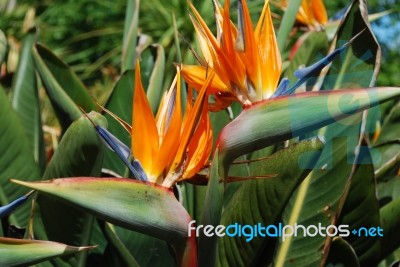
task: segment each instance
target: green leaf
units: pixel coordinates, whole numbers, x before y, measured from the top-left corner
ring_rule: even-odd
[[[349,181],[349,192],[341,211],[341,215],[338,221],[338,225],[349,225],[351,229],[357,229],[361,227],[369,228],[372,227],[376,227],[380,225],[379,210],[379,204],[376,195],[376,191],[374,171],[372,160],[367,144],[364,142],[360,148],[361,150],[357,159],[358,164],[353,175]],[[380,237],[367,237],[363,236],[359,237],[350,235],[351,236],[344,238],[354,249],[362,266],[370,264],[373,262],[378,263],[378,260],[380,252]]]
[[[124,26],[123,42],[121,64],[121,72],[124,72],[129,69],[134,69],[135,64],[136,60],[136,46],[138,30],[139,8],[140,4],[140,0],[130,0],[126,9],[125,21]]]
[[[398,101],[392,108],[389,113],[385,118],[383,123],[382,126],[381,132],[376,142],[376,144],[380,144],[392,141],[400,139],[398,138],[400,137],[396,134],[399,132],[400,128],[399,124],[400,120],[400,101]]]
[[[325,266],[329,267],[338,266],[346,266],[359,267],[360,265],[356,253],[350,244],[348,243],[343,239],[339,237],[334,237],[331,246],[328,259],[327,258],[327,263]]]
[[[260,223],[262,226],[266,226],[277,223],[283,210],[293,191],[310,172],[317,160],[323,147],[323,143],[319,140],[313,139],[300,142],[277,152],[271,156],[263,160],[251,162],[249,167],[251,170],[251,176],[257,176],[275,173],[276,177],[249,181],[242,184],[226,207],[222,216],[221,224],[226,226],[232,224],[237,223],[241,225],[256,225]],[[256,237],[250,241],[246,241],[246,237],[231,237],[225,236],[219,240],[218,261],[218,266],[266,266],[272,261],[273,249],[276,239],[267,237]]]
[[[381,225],[383,232],[383,236],[380,241],[381,241],[381,251],[380,260],[385,259],[389,255],[395,251],[400,245],[400,240],[398,237],[398,228],[400,224],[400,197],[383,206],[380,211]]]
[[[42,179],[53,179],[61,177],[90,176],[100,176],[104,150],[104,146],[94,127],[86,117],[83,116],[70,126],[63,137],[44,174]],[[60,242],[77,246],[87,245],[91,242],[92,234],[94,227],[94,221],[93,217],[56,199],[40,193],[35,201],[39,204],[35,207],[33,226],[34,225],[35,236],[40,239]],[[85,266],[85,258],[86,254],[82,253],[75,257],[71,257],[65,260],[56,259],[57,262],[65,261],[71,266]],[[107,124],[104,117],[97,113],[91,113],[87,115],[98,125],[105,127]],[[97,235],[101,234],[100,229],[97,227]]]
[[[0,86],[0,123],[2,126],[0,129],[0,152],[0,207],[7,204],[27,193],[28,191],[9,182],[9,178],[15,178],[30,181],[40,180],[40,172],[35,162],[26,136],[23,127],[20,122],[18,116],[12,108],[3,89]],[[23,206],[18,208],[9,218],[9,222],[18,226],[23,227],[26,225],[29,215],[30,205],[24,204]]]
[[[398,176],[388,181],[382,181],[377,184],[377,195],[379,200],[383,202],[390,201],[394,200],[400,197],[400,177]],[[399,157],[399,162],[400,160],[400,155]]]
[[[41,117],[36,75],[32,54],[32,47],[36,40],[36,32],[35,28],[32,28],[23,39],[17,70],[13,78],[12,93],[12,104],[14,109],[18,113],[28,139],[30,148],[34,156],[35,161],[37,162],[43,172],[44,170],[46,161]]]
[[[93,125],[86,116],[82,116],[70,126],[62,139],[43,176],[43,180],[61,177],[90,176],[99,176],[101,172],[104,146]],[[103,116],[95,112],[92,112],[86,115],[97,125],[107,128],[107,121]]]
[[[115,226],[109,223],[105,223],[104,226],[104,231],[107,238],[110,242],[115,248],[115,250],[118,254],[123,260],[126,265],[126,266],[133,267],[140,266],[136,261],[134,257],[132,256],[127,248],[123,243],[118,236],[116,232]]]
[[[324,227],[336,223],[343,203],[348,195],[346,184],[350,182],[354,174],[353,170],[360,148],[359,135],[364,133],[361,126],[362,118],[361,114],[349,117],[320,130],[317,134],[325,136],[326,145],[317,165],[318,169],[311,172],[292,197],[283,215],[283,223],[291,225],[295,223],[306,225],[320,223]],[[370,29],[367,18],[365,1],[353,1],[338,31],[336,47],[339,47],[357,34],[361,33],[354,41],[347,51],[332,63],[323,81],[322,89],[360,88],[373,86],[379,67],[380,52],[379,47]],[[275,255],[274,264],[278,266],[306,266],[324,264],[331,240],[329,237],[316,236],[311,238],[303,237],[291,238],[279,244]],[[327,103],[327,108],[314,108],[316,114],[322,115],[325,109],[331,109],[333,103]],[[338,108],[342,103],[350,109],[351,104],[345,104],[345,97],[337,102]],[[373,99],[377,94],[373,93],[370,104],[367,108],[375,107]],[[360,89],[348,89],[347,93],[353,94]],[[344,90],[336,90],[331,93],[343,94]],[[363,101],[358,101],[359,108]],[[341,109],[348,115],[350,114]]]
[[[134,70],[127,70],[122,75],[115,85],[105,107],[126,122],[130,124],[132,120],[132,103],[133,99],[134,77]],[[122,161],[115,155],[115,153],[107,149],[105,153],[104,164],[103,163],[104,168],[112,170],[121,176],[128,176],[126,167]],[[129,146],[130,142],[130,134],[126,132],[124,128],[113,118],[107,114],[104,116],[107,118],[109,131],[120,140],[120,141]]]
[[[162,46],[158,44],[153,44],[150,48],[150,50],[155,50],[153,53],[155,52],[153,67],[151,73],[151,74],[147,88],[147,96],[154,115],[156,114],[163,94],[163,85],[165,66],[165,59],[164,50]]]
[[[111,243],[117,252],[117,253],[126,265],[134,266],[133,257],[139,266],[174,266],[176,263],[175,257],[167,243],[165,241],[137,232],[133,231],[107,223],[106,222],[105,230],[105,234],[109,243]],[[155,251],[151,255],[149,258],[149,251]]]
[[[280,52],[283,53],[285,49],[288,38],[294,24],[296,16],[302,1],[300,0],[291,0],[293,1],[289,1],[288,5],[282,19],[277,35],[277,41]]]
[[[374,161],[376,172],[377,179],[380,181],[383,180],[387,181],[397,176],[397,171],[400,166],[400,154],[399,150],[400,146],[400,140],[398,134],[399,130],[400,114],[400,102],[397,102],[392,108],[387,116],[386,116],[381,129],[380,134],[374,145],[377,151],[375,154],[376,160]]]
[[[60,256],[65,256],[76,253],[89,250],[94,247],[74,247],[65,245],[60,243],[44,241],[34,240],[28,240],[5,238],[0,238],[0,265],[4,267],[19,266],[30,266],[37,263],[45,261],[45,260]]]
[[[196,246],[194,236],[188,239],[188,223],[192,220],[183,207],[176,199],[171,190],[157,185],[139,182],[131,179],[117,178],[101,178],[82,177],[80,178],[72,178],[58,179],[41,182],[26,183],[26,182],[13,180],[14,182],[53,196],[73,204],[78,207],[100,218],[117,225],[165,240],[174,246],[178,261],[184,264],[190,264],[196,261]]]
[[[214,153],[213,161],[211,165],[210,178],[208,182],[207,189],[205,197],[204,206],[201,222],[202,225],[213,225],[215,228],[219,223],[220,221],[223,203],[224,190],[224,186],[223,182],[221,178],[225,177],[224,171],[219,160],[219,152],[217,147]],[[207,237],[203,234],[199,236],[199,266],[214,266],[216,257],[217,247],[217,236]]]
[[[40,76],[47,94],[51,102],[55,112],[64,131],[66,130],[71,123],[79,118],[82,114],[78,107],[80,107],[88,112],[95,109],[95,105],[81,82],[68,66],[59,59],[46,48],[37,44],[33,50],[33,56],[36,68]]]
[[[6,37],[3,32],[3,31],[0,30],[0,64],[2,64],[6,57],[7,49],[7,41]]]
[[[367,7],[365,1],[354,0],[353,3],[348,10],[344,19],[341,23],[336,36],[336,48],[340,47],[347,42],[353,37],[360,33],[360,34],[352,43],[345,53],[342,53],[339,58],[333,61],[329,71],[325,77],[321,90],[332,90],[342,88],[361,88],[374,86],[377,75],[379,71],[381,58],[381,51],[378,43],[372,31],[368,20]]]
[[[37,44],[36,49],[39,55],[54,78],[63,89],[74,102],[78,106],[82,108],[87,112],[93,111],[97,108],[93,100],[89,94],[87,89],[83,83],[67,64],[60,59],[47,48],[41,45]],[[50,90],[54,90],[56,88],[49,88]]]
[[[394,98],[400,95],[400,88],[392,87],[358,89],[331,91],[298,93],[294,95],[286,96],[264,101],[245,109],[240,115],[222,130],[219,139],[219,144],[220,152],[223,157],[225,169],[236,158],[240,156],[256,150],[297,136],[303,135],[356,113]],[[347,126],[349,122],[341,122]]]
[[[335,34],[336,33],[340,23],[340,20],[331,20],[333,21],[328,21],[328,22],[325,26],[325,30],[327,34],[329,40],[331,40],[334,38]],[[377,20],[393,12],[393,10],[387,10],[381,12],[368,15],[369,21],[372,22]]]

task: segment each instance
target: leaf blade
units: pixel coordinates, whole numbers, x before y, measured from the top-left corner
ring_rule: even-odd
[[[0,258],[0,262],[1,266],[25,266],[35,264],[49,259],[55,257],[60,256],[64,256],[91,249],[92,247],[73,247],[69,246],[59,243],[46,241],[30,240],[26,240],[6,238],[0,237],[0,252],[2,256]]]

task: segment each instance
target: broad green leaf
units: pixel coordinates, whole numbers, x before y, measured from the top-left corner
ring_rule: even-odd
[[[175,266],[175,256],[166,242],[157,238],[121,227],[112,225],[107,223],[113,231],[113,233],[107,232],[106,233],[107,240],[114,246],[125,263],[133,266],[131,260],[133,257],[140,266]],[[151,253],[151,258],[149,255],[149,251],[153,251],[156,253]],[[125,248],[120,251],[119,247]]]
[[[397,198],[381,208],[380,212],[381,226],[383,230],[383,236],[380,241],[381,241],[381,253],[380,258],[385,259],[389,255],[395,251],[400,245],[399,232],[398,228],[400,224],[400,198]]]
[[[400,177],[398,176],[388,181],[382,181],[377,184],[377,193],[378,199],[385,202],[388,201],[394,200],[400,197]]]
[[[317,160],[323,147],[323,143],[318,140],[308,140],[295,144],[277,152],[268,158],[250,163],[251,175],[257,176],[275,173],[276,177],[244,182],[235,194],[225,209],[222,216],[221,224],[226,226],[232,224],[237,223],[241,225],[256,225],[260,223],[262,226],[266,226],[278,223],[282,211],[294,190],[308,174],[310,172]],[[264,237],[258,236],[248,242],[245,237],[231,237],[225,236],[219,240],[218,261],[218,266],[266,266],[271,262],[273,253],[273,247],[276,241],[275,238]]]
[[[133,90],[134,86],[134,71],[128,70],[123,73],[121,77],[117,82],[105,106],[109,110],[126,122],[130,124],[132,120],[131,112],[132,113]],[[104,165],[103,163],[104,168],[112,170],[121,176],[128,176],[127,169],[124,164],[115,154],[115,153],[107,149],[105,152]],[[129,146],[130,142],[130,134],[126,132],[124,128],[113,118],[107,114],[104,116],[107,118],[109,131],[121,141],[125,144]]]
[[[32,54],[32,47],[36,40],[36,29],[32,28],[23,39],[17,70],[13,78],[12,93],[12,104],[14,109],[18,113],[25,130],[29,143],[32,152],[35,160],[43,171],[45,167],[45,152],[41,117],[40,112],[39,99],[36,75]]]
[[[78,119],[81,115],[78,105],[85,109],[86,107],[82,102],[74,103],[75,97],[71,92],[79,92],[72,87],[71,91],[64,88],[70,87],[72,81],[72,85],[76,85],[76,81],[67,80],[64,84],[60,84],[61,81],[58,81],[49,68],[52,67],[66,68],[66,66],[49,51],[41,46],[37,45],[33,50],[33,56],[36,68],[40,76],[54,110],[63,129],[65,131],[72,122]],[[48,59],[50,62],[54,62],[53,64],[48,66],[44,58]],[[84,95],[79,93],[76,99]],[[66,71],[64,74],[67,75]]]
[[[94,247],[74,247],[55,242],[32,240],[15,239],[7,238],[0,238],[0,265],[4,267],[19,266],[30,266],[58,256],[65,256],[88,250]]]
[[[349,169],[351,164],[346,157],[342,157],[347,151],[346,137],[337,138],[331,143],[327,143],[317,164],[313,171],[307,176],[291,197],[282,215],[282,223],[285,225],[293,225],[296,223],[303,226],[316,225],[320,224],[325,227],[336,223],[331,221],[335,218],[334,214],[337,209],[338,202],[342,194],[344,185],[347,181]],[[323,252],[326,237],[320,236],[307,237],[300,235],[296,237],[290,236],[286,238],[284,242],[279,239],[275,253],[273,265],[277,266],[318,266],[324,253]],[[343,130],[343,136],[350,133]],[[322,161],[325,165],[320,165]],[[350,134],[352,133],[353,129],[351,129]],[[342,168],[347,165],[348,167]]]
[[[22,181],[12,180],[16,183],[20,184],[66,201],[104,220],[123,227],[162,239],[170,243],[174,248],[179,263],[183,264],[193,264],[197,261],[196,254],[196,246],[194,236],[188,237],[188,223],[192,220],[183,206],[176,199],[171,190],[157,185],[139,182],[132,179],[116,178],[101,178],[81,177],[79,178],[73,178],[57,179],[41,182],[31,183]]]
[[[115,226],[109,223],[105,223],[104,226],[104,232],[107,238],[110,242],[115,248],[115,250],[121,258],[125,264],[126,266],[133,267],[140,266],[120,239],[116,233]]]
[[[74,102],[78,106],[82,108],[87,112],[96,110],[96,106],[94,102],[89,94],[87,89],[85,86],[76,74],[68,65],[59,58],[51,51],[47,48],[37,43],[36,49],[41,58],[46,65],[49,70],[54,78],[63,89]]]
[[[395,87],[377,87],[375,88],[342,90],[332,91],[310,92],[300,93],[293,95],[281,97],[261,102],[246,109],[235,119],[222,130],[218,142],[221,154],[223,158],[225,169],[235,159],[240,156],[264,147],[298,136],[303,135],[356,113],[394,98],[400,95],[400,89]],[[343,121],[343,125],[354,125],[354,123]]]
[[[289,1],[288,5],[282,19],[277,35],[277,40],[279,49],[281,53],[283,53],[285,49],[288,38],[294,24],[296,17],[297,14],[302,1],[300,0],[291,0],[293,1]]]
[[[349,186],[349,191],[341,212],[341,215],[338,221],[338,225],[344,224],[349,225],[351,229],[357,229],[361,227],[376,227],[380,225],[379,210],[379,204],[376,195],[376,191],[374,171],[372,160],[367,144],[364,141],[357,159],[358,164],[347,186]],[[377,263],[379,258],[380,249],[379,237],[367,237],[363,236],[359,237],[351,235],[350,236],[345,238],[345,239],[354,249],[361,265],[364,266],[373,262]]]
[[[361,114],[352,116],[320,130],[317,134],[325,136],[326,145],[315,170],[311,172],[292,197],[283,215],[283,223],[288,224],[296,223],[306,225],[318,223],[325,227],[331,224],[336,224],[341,205],[347,197],[346,185],[353,176],[353,166],[356,162],[356,158],[360,149],[359,138],[362,119]],[[322,88],[323,90],[334,89],[339,94],[343,92],[342,88],[349,88],[348,93],[355,92],[360,89],[349,89],[373,86],[379,68],[380,50],[370,29],[367,19],[365,1],[353,1],[338,31],[336,38],[336,47],[340,47],[354,36],[361,32],[348,49],[339,58],[332,62],[329,70],[324,78]],[[326,253],[329,249],[331,238],[316,236],[311,238],[301,237],[291,238],[278,245],[274,261],[275,266],[306,266],[324,264]],[[315,112],[320,115],[324,108],[315,108]],[[349,108],[352,106],[340,102]],[[368,105],[369,109],[375,105]],[[362,105],[360,100],[357,104]],[[394,92],[399,90],[394,88]]]
[[[18,116],[12,108],[2,87],[0,87],[0,123],[2,126],[0,129],[0,152],[0,206],[8,204],[18,198],[27,193],[28,191],[9,182],[9,178],[14,178],[31,181],[40,180],[40,172],[34,160],[24,129],[19,120]],[[29,212],[30,208],[29,204],[24,204],[23,206],[18,208],[9,218],[9,222],[20,227],[25,227],[29,216]]]
[[[326,267],[342,266],[346,266],[359,267],[360,265],[356,253],[350,244],[348,243],[343,239],[339,237],[334,237],[330,248],[329,256],[327,260]]]
[[[5,59],[7,50],[7,41],[6,37],[3,32],[3,31],[0,30],[0,64],[2,64]]]
[[[105,148],[92,123],[83,115],[80,119],[71,124],[64,135],[43,176],[43,179],[53,179],[61,177],[90,176],[100,176],[104,150]],[[76,246],[80,246],[87,245],[91,243],[92,234],[95,228],[93,217],[52,197],[43,194],[39,194],[36,200],[37,204],[34,214],[34,226],[35,236],[40,239],[60,242]],[[65,260],[70,266],[85,266],[85,258],[86,254],[82,253],[75,257],[71,257]],[[88,116],[98,125],[106,127],[107,123],[104,117],[96,113],[89,113]],[[97,228],[97,235],[101,234],[99,228]],[[56,262],[64,261],[60,259],[55,259]]]
[[[136,46],[138,30],[139,8],[140,4],[140,0],[129,0],[126,10],[124,29],[123,41],[122,45],[121,72],[124,72],[129,69],[134,69],[135,64],[136,60]]]

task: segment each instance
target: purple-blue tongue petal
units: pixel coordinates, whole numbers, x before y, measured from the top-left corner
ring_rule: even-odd
[[[277,97],[281,95],[286,92],[289,86],[290,81],[289,80],[288,78],[283,78],[279,84],[278,87],[274,93],[271,97],[272,98]]]
[[[8,204],[4,206],[0,207],[0,218],[2,218],[8,215],[9,214],[14,210],[25,202],[34,191],[30,191],[29,193],[19,198]]]
[[[129,159],[130,157],[130,152],[129,148],[107,130],[100,126],[95,125],[95,127],[100,136],[109,148],[117,154],[133,174],[135,178],[141,181],[147,181],[147,178],[141,165],[138,160],[134,160],[132,164]]]
[[[362,31],[356,35],[352,38],[349,41],[339,48],[338,48],[317,62],[308,67],[303,68],[295,71],[294,74],[299,80],[291,87],[285,91],[280,94],[274,94],[274,96],[285,95],[287,95],[293,93],[299,86],[305,82],[314,75],[320,71],[326,66],[332,62],[336,57],[346,50],[351,43],[361,34],[364,32]]]

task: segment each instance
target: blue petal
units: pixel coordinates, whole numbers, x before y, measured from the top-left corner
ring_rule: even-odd
[[[114,147],[118,147],[117,148],[117,151],[108,143],[105,138],[102,138],[102,141],[103,139],[105,145],[111,150],[115,152],[120,151],[120,153],[124,158],[129,159],[130,155],[130,150],[128,146],[127,146],[123,143],[116,137],[107,130],[104,128],[100,126],[95,126],[101,137],[103,137],[102,134],[103,132],[103,134],[108,136],[110,140],[112,140],[115,145]]]
[[[288,78],[283,78],[279,84],[273,95],[272,94],[271,98],[277,97],[281,95],[285,92],[286,92],[289,86],[290,81],[289,80]]]
[[[340,48],[338,48],[328,55],[312,65],[308,67],[300,69],[294,72],[294,75],[299,79],[292,87],[288,89],[280,95],[287,95],[293,93],[299,86],[305,82],[314,75],[320,71],[326,66],[332,62],[336,57],[346,50],[349,45],[361,34],[362,34],[364,30],[363,30],[352,38]]]
[[[6,216],[12,212],[14,210],[25,202],[34,191],[30,191],[29,193],[15,200],[7,205],[0,207],[0,219]]]
[[[117,138],[104,128],[100,126],[95,125],[95,127],[100,136],[107,146],[117,154],[129,169],[132,173],[136,179],[143,181],[147,181],[147,176],[146,176],[142,167],[138,161],[136,160],[131,164],[129,160],[130,155],[130,151],[128,147],[124,144]],[[137,163],[134,162],[136,161]]]

